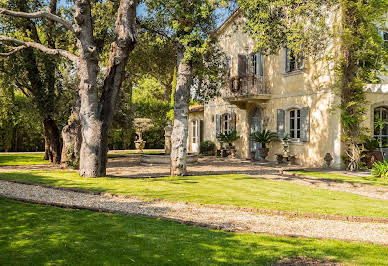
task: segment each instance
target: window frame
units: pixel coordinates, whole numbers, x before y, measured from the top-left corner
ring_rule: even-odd
[[[301,109],[299,108],[292,108],[287,111],[288,118],[287,116],[288,123],[287,132],[289,136],[290,140],[296,142],[300,142],[301,140]]]
[[[378,109],[379,115],[379,119],[381,119],[384,123],[384,125],[388,127],[388,106],[378,106],[373,109],[373,128],[374,126],[373,133],[373,137],[377,140],[379,141],[379,142],[382,148],[384,146],[382,145],[383,141],[380,143],[380,140],[386,139],[387,147],[388,145],[388,132],[384,136],[383,131],[384,130],[376,129],[377,120],[376,122],[376,112]],[[386,113],[386,118],[384,122],[383,118],[383,114],[382,116],[384,109]],[[376,130],[379,130],[379,134],[376,134]]]
[[[286,74],[300,71],[304,69],[304,55],[302,54],[298,55],[300,56],[295,55],[293,51],[290,49],[286,47],[286,52],[284,69]],[[290,66],[288,71],[288,65]]]

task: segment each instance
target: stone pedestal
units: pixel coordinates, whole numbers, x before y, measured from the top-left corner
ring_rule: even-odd
[[[171,138],[173,127],[172,128],[172,123],[170,120],[167,122],[167,126],[164,128],[165,132],[165,154],[171,154]]]

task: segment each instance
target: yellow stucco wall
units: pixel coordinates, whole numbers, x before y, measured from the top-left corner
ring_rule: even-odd
[[[337,168],[341,167],[341,156],[342,152],[340,119],[339,112],[337,108],[339,99],[329,88],[333,82],[330,70],[334,68],[331,62],[317,61],[306,58],[304,70],[286,74],[283,49],[280,50],[278,55],[264,57],[264,77],[265,83],[270,92],[271,96],[269,100],[259,100],[247,99],[236,106],[225,100],[223,90],[228,90],[228,88],[221,89],[221,97],[214,100],[204,106],[203,119],[203,140],[210,140],[217,143],[216,136],[216,115],[225,113],[236,112],[236,130],[241,137],[235,144],[238,156],[242,158],[250,158],[249,136],[250,132],[250,122],[252,110],[257,107],[261,110],[263,127],[276,132],[277,126],[277,109],[286,110],[286,132],[287,128],[287,109],[309,107],[309,120],[310,124],[309,138],[308,142],[295,142],[290,144],[290,153],[298,155],[299,163],[307,167],[324,167],[324,155],[329,152],[334,158],[333,166]],[[232,76],[237,75],[237,58],[239,54],[252,55],[254,47],[254,42],[248,35],[244,33],[240,24],[242,17],[237,16],[231,23],[227,23],[218,34],[219,42],[225,53],[233,58],[232,63]],[[373,107],[383,105],[388,106],[388,93],[368,93],[367,98],[369,107],[365,126],[373,129]],[[270,154],[268,159],[275,160],[275,154],[282,151],[281,143],[272,143],[270,147]],[[327,46],[328,51],[334,51],[332,43]]]

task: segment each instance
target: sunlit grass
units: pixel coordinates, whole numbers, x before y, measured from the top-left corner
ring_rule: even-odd
[[[48,164],[49,162],[50,161],[44,160],[43,161],[44,155],[43,153],[33,153],[5,154],[1,154],[0,152],[0,166],[6,166],[11,165],[9,166],[18,165],[27,165],[44,164]]]
[[[111,215],[80,210],[72,210],[22,203],[0,198],[0,265],[145,265],[269,265],[285,257],[304,256],[321,260],[329,260],[350,265],[388,265],[388,247],[379,245],[331,240],[318,240],[314,239],[275,237],[264,235],[230,233],[188,226],[165,220],[121,215]]]
[[[332,173],[321,172],[307,171],[290,171],[290,172],[302,175],[314,177],[326,180],[332,180],[341,182],[345,182],[363,184],[371,185],[376,186],[383,186],[388,187],[388,179],[384,178],[380,178],[372,176],[359,177],[353,176],[349,176]]]
[[[376,217],[388,217],[388,201],[373,199],[349,193],[326,190],[280,181],[269,180],[241,175],[198,176],[136,179],[118,178],[81,178],[76,172],[64,171],[30,171],[26,172],[0,173],[0,179],[7,180],[15,180],[41,183],[56,186],[77,188],[95,191],[146,197],[151,198],[210,204],[227,205],[286,211],[297,211],[303,213],[316,213],[336,215]]]

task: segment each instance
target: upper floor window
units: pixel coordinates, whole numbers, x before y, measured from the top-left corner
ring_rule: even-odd
[[[301,113],[300,109],[294,109],[289,111],[289,135],[291,139],[299,140],[301,137]]]
[[[383,147],[387,147],[388,145],[388,107],[378,107],[374,109],[374,136],[379,142],[382,148]]]
[[[382,38],[384,42],[384,46],[387,50],[388,48],[388,32],[383,30],[379,30],[379,33]]]
[[[253,74],[256,76],[263,76],[263,55],[257,53],[252,55],[252,64]]]
[[[285,72],[287,73],[303,69],[304,67],[304,59],[302,54],[298,55],[297,55],[291,50],[287,48],[284,49],[285,65]]]

